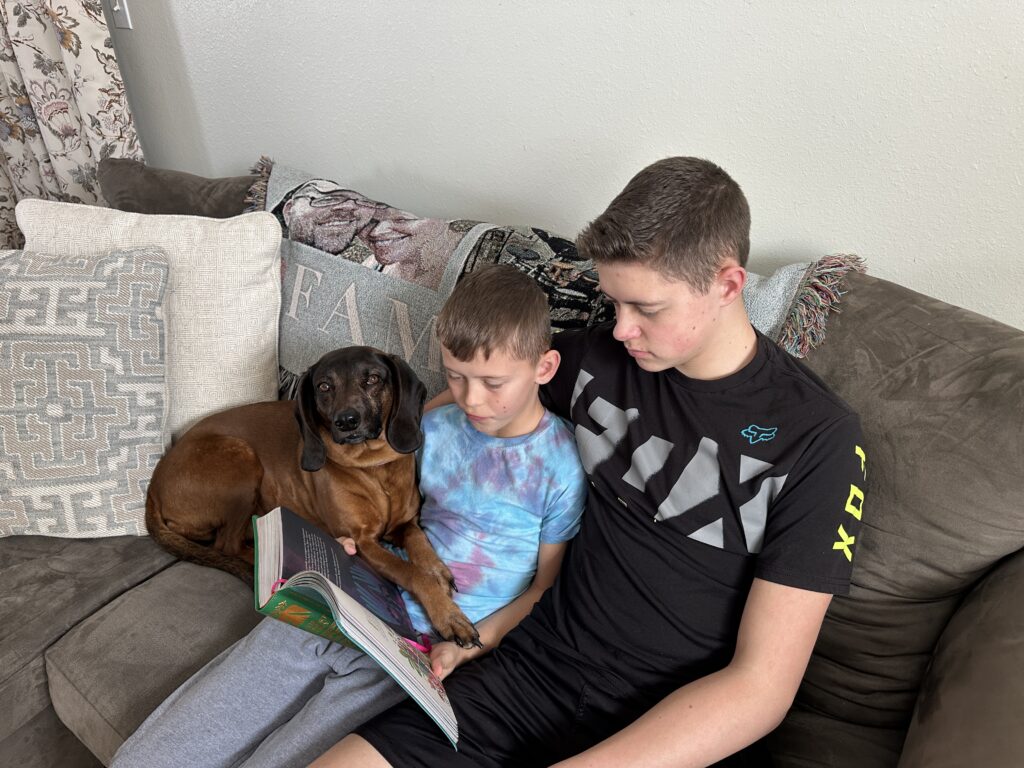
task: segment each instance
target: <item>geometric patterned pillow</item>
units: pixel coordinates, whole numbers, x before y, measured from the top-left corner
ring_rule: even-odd
[[[144,500],[151,474],[164,449],[162,435],[166,413],[165,368],[165,332],[162,305],[168,280],[167,254],[152,247],[67,258],[23,251],[0,252],[0,535],[31,534],[65,537],[95,537],[145,533]]]

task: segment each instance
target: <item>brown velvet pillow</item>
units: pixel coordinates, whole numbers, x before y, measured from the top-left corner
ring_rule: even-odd
[[[183,172],[149,167],[139,161],[128,159],[106,158],[99,163],[98,176],[102,194],[111,208],[134,213],[187,215],[217,218],[227,218],[242,213],[245,207],[247,192],[258,176],[253,175],[219,178],[207,178]]]

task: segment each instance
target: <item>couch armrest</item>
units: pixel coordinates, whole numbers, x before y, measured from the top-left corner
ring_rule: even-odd
[[[1024,554],[1024,549],[1004,559],[972,589],[948,624],[937,645],[918,698],[898,768],[951,768],[963,766],[983,766],[994,768],[1019,765],[1024,751],[1024,731],[1021,727],[1021,714],[1024,710],[1024,602]]]

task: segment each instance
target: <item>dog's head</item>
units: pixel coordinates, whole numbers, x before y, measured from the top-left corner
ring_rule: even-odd
[[[408,454],[418,450],[423,440],[420,424],[426,389],[409,365],[400,358],[367,346],[352,346],[329,352],[305,372],[300,380],[296,404],[296,414],[302,435],[303,445],[301,467],[307,471],[320,470],[326,462],[326,448],[320,433],[320,425],[329,430],[333,442],[340,445],[356,444],[379,438],[383,432],[389,445],[398,453]]]

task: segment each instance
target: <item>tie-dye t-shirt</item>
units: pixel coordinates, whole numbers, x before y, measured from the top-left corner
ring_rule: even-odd
[[[422,496],[421,525],[441,559],[450,567],[459,590],[453,598],[474,624],[522,594],[533,581],[540,543],[566,542],[577,533],[586,495],[586,483],[571,430],[561,419],[546,411],[537,427],[527,435],[511,438],[494,437],[477,431],[457,406],[449,405],[429,411],[423,418],[424,444],[418,457]],[[404,595],[414,627],[429,633],[430,621],[414,598]]]

